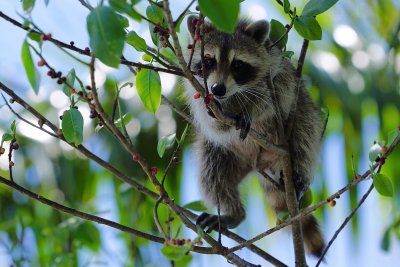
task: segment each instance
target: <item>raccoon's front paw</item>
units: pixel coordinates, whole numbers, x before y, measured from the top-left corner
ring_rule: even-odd
[[[236,122],[236,129],[239,130],[240,128],[240,139],[244,140],[247,136],[250,130],[251,126],[251,118],[243,113],[235,118]]]
[[[206,105],[207,110],[207,114],[215,119],[216,118],[214,114],[211,109],[210,109],[208,105]],[[220,103],[218,101],[214,100],[214,102],[219,110],[220,110],[221,113],[222,111],[222,107]]]
[[[198,218],[195,225],[199,225],[204,231],[205,229],[207,234],[214,230],[218,230],[220,228],[218,227],[225,228],[234,228],[239,225],[241,220],[228,215],[223,215],[218,218],[218,215],[213,215],[206,213],[202,213]]]

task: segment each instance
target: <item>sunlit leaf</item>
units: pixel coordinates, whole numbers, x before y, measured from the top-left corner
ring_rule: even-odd
[[[239,14],[240,6],[240,0],[212,0],[214,1],[206,0],[199,0],[198,2],[202,13],[211,20],[212,23],[218,28],[226,32],[233,32],[237,22]]]
[[[297,17],[294,21],[294,26],[296,30],[304,39],[311,40],[320,40],[322,37],[322,30],[320,25],[316,19],[314,17],[310,16],[299,16],[301,17]]]
[[[155,113],[160,105],[161,101],[161,83],[159,74],[156,71],[147,69],[141,69],[136,76],[136,87],[138,94],[147,110],[151,112],[151,113]]]
[[[393,195],[393,186],[391,181],[390,178],[383,174],[374,174],[373,179],[374,186],[379,194],[383,196],[392,197]]]
[[[63,113],[62,123],[62,127],[63,133],[65,138],[68,143],[73,143],[77,145],[81,144],[83,140],[83,118],[81,114],[78,109],[72,108]]]
[[[11,141],[13,139],[13,135],[12,135],[9,133],[4,133],[2,136],[2,143],[3,141],[6,142]]]
[[[338,0],[310,0],[305,6],[302,13],[302,16],[315,16],[320,14],[331,8],[332,6],[338,2]]]
[[[203,201],[194,201],[184,205],[183,208],[190,209],[190,210],[203,212],[207,210],[207,208],[204,203]]]
[[[148,54],[144,54],[143,56],[142,54],[142,60],[149,62],[154,58],[152,56]]]
[[[158,155],[162,158],[165,152],[166,148],[167,148],[173,145],[175,141],[176,134],[170,134],[172,135],[164,136],[158,141],[157,148]]]
[[[122,120],[121,119],[121,118],[120,118],[114,122],[117,127],[122,127],[122,123],[124,125],[126,125],[131,121],[133,117],[131,113],[129,112],[123,115]]]
[[[110,7],[101,6],[91,11],[87,18],[87,27],[90,39],[90,45],[97,58],[98,57],[104,64],[115,68],[119,65],[125,40],[125,34],[123,21],[122,21],[120,16],[115,13]]]
[[[26,14],[30,14],[35,4],[35,0],[23,0],[22,5],[23,5],[23,9],[25,13]]]
[[[162,254],[171,260],[178,261],[182,260],[185,256],[185,255],[189,250],[191,246],[191,244],[185,244],[181,246],[179,246],[171,245],[163,247],[161,250]]]
[[[30,84],[35,93],[37,94],[39,90],[40,76],[39,72],[36,69],[33,61],[28,42],[25,40],[22,47],[21,56],[22,62],[24,66],[27,77]]]
[[[126,42],[137,50],[137,51],[142,52],[147,50],[147,45],[144,39],[139,36],[138,35],[135,31],[131,31],[127,34],[126,38]]]

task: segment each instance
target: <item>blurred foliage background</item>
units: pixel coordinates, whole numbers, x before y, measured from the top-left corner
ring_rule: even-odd
[[[323,30],[323,40],[311,43],[306,59],[304,78],[315,102],[330,114],[319,166],[313,184],[314,202],[320,201],[352,180],[355,172],[363,172],[368,169],[368,150],[374,141],[386,141],[389,133],[400,125],[400,35],[399,2],[395,0],[370,0],[356,2],[340,1],[329,11],[318,17]],[[2,185],[0,189],[0,264],[5,266],[164,266],[170,263],[159,253],[161,246],[109,228],[80,220],[54,210],[9,189]],[[152,214],[154,202],[116,179],[106,171],[66,145],[34,129],[19,121],[17,127],[19,149],[15,154],[14,178],[16,182],[31,190],[70,207],[99,215],[146,232],[157,234]],[[395,189],[395,198],[385,198],[373,195],[352,222],[351,229],[343,233],[328,255],[326,266],[354,266],[354,261],[361,266],[373,266],[378,262],[394,266],[399,263],[396,257],[400,251],[400,150],[396,150],[381,171],[391,178]],[[35,95],[27,83],[19,53],[26,33],[0,18],[0,81],[6,84],[56,124],[69,103],[58,85],[43,73],[39,94]],[[173,151],[169,149],[161,159],[156,152],[157,142],[160,137],[173,133],[180,135],[187,124],[166,105],[162,105],[155,116],[144,110],[134,88],[126,87],[121,92],[123,111],[131,113],[133,118],[127,127],[136,149],[162,174]],[[33,21],[45,32],[51,32],[54,38],[67,42],[74,41],[77,46],[83,48],[89,44],[85,21],[89,11],[76,0],[69,3],[37,0],[31,14]],[[78,107],[85,116],[84,146],[125,173],[152,188],[145,175],[124,150],[103,130],[95,132],[95,123],[89,119],[89,110],[83,105]],[[193,155],[190,145],[194,138],[192,130],[179,154],[179,162],[174,164],[167,177],[166,188],[180,205],[200,198],[194,174]],[[237,230],[243,237],[250,237],[267,229],[255,227],[263,224],[273,227],[275,219],[267,205],[259,205],[264,201],[256,180],[252,177],[242,188],[250,218]],[[334,209],[325,207],[317,211],[328,239],[357,203],[366,187],[361,184],[357,189],[349,190]],[[107,111],[111,111],[114,99],[114,83],[134,82],[134,77],[124,65],[115,70],[99,63],[97,81],[101,88],[101,98]],[[242,3],[241,14],[256,19],[277,19],[284,24],[290,23],[282,8],[275,1],[247,0]],[[88,82],[88,69],[77,62],[50,43],[44,43],[43,50],[45,57],[56,69],[66,73],[73,67],[84,82]],[[182,80],[171,75],[161,74],[163,94],[186,112]],[[281,240],[289,247],[288,235],[264,239],[259,244],[285,262],[291,262],[293,256],[275,243]],[[193,259],[179,265],[202,266],[230,265],[217,257],[205,255],[193,255]],[[20,1],[0,1],[0,11],[18,20],[23,12]],[[0,99],[0,134],[7,131],[14,116]],[[288,50],[294,51],[294,64],[299,53],[302,39],[292,30],[289,35]],[[135,29],[150,45],[151,41],[147,23],[130,20],[130,28]],[[173,220],[172,231],[182,237],[193,237],[192,233],[181,230],[178,220]],[[140,61],[141,54],[126,46],[123,53],[129,60]],[[186,1],[171,1],[174,17],[183,11]],[[0,174],[8,178],[8,161],[4,155],[0,159]],[[137,11],[144,14],[148,1],[135,1]],[[15,109],[28,119],[33,118],[15,103]],[[169,217],[168,212],[163,206],[160,210],[163,221]],[[291,1],[300,11],[306,1]],[[182,43],[186,43],[186,30],[181,28]]]

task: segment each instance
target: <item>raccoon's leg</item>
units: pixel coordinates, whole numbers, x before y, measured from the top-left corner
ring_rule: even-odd
[[[304,243],[307,252],[318,258],[321,256],[325,246],[324,240],[321,232],[319,226],[317,219],[311,214],[301,219],[302,228]],[[285,192],[278,189],[273,185],[269,182],[264,179],[262,181],[264,188],[266,192],[266,196],[270,205],[275,212],[277,214],[281,212],[286,212],[288,211],[285,198]]]
[[[304,194],[307,190],[310,184],[313,168],[317,160],[321,140],[322,122],[320,114],[304,91],[300,90],[298,107],[292,130],[291,140],[289,140],[289,145],[292,161],[293,175],[294,183],[298,199],[301,199]],[[319,257],[322,253],[325,246],[322,234],[319,228],[316,218],[312,215],[307,215],[302,221],[302,227],[305,245],[306,249],[315,256]]]
[[[239,225],[241,221],[245,218],[245,211],[240,199],[238,187],[239,183],[246,175],[250,171],[250,167],[239,159],[234,153],[226,149],[206,141],[201,141],[197,144],[199,149],[201,165],[200,175],[200,179],[202,189],[206,202],[214,206],[220,206],[222,215],[220,217],[206,213],[201,214],[196,222],[200,226],[204,229],[207,228],[208,232],[218,229],[219,225],[225,228],[233,228]]]

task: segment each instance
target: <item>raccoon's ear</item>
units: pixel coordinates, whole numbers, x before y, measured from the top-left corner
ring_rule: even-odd
[[[259,44],[264,43],[268,36],[269,32],[269,23],[265,20],[259,20],[248,25],[245,29],[245,34],[246,34],[256,40],[256,42],[261,43]]]

